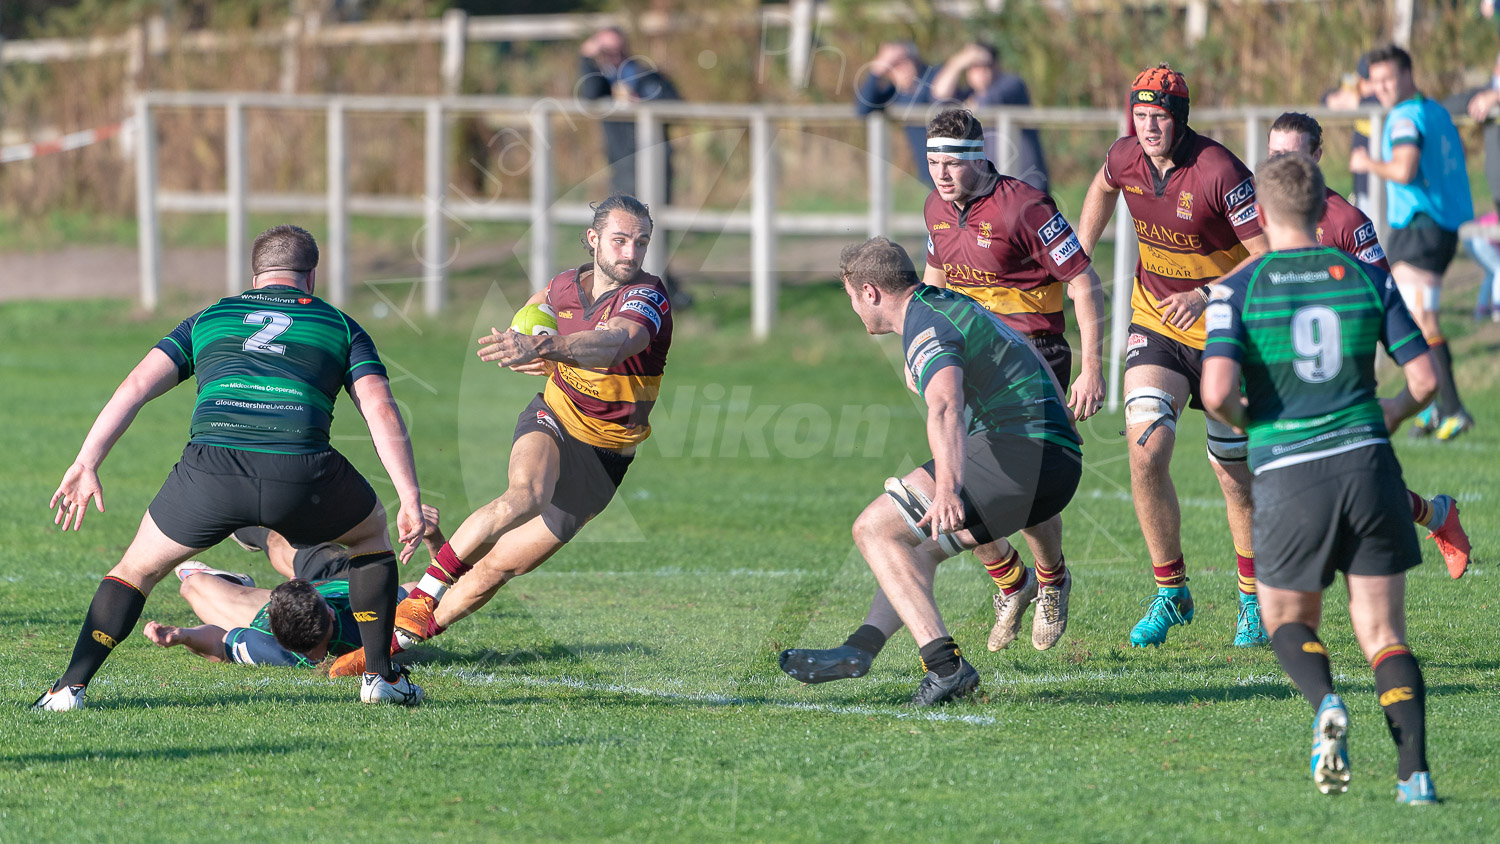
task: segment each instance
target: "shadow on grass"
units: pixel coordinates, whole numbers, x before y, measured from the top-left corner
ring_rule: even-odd
[[[0,755],[0,764],[24,765],[75,762],[113,762],[133,760],[183,760],[219,756],[238,756],[257,757],[314,752],[332,747],[319,742],[300,740],[294,745],[259,743],[255,744],[183,747],[151,747],[120,749],[84,749],[73,751],[37,752]]]

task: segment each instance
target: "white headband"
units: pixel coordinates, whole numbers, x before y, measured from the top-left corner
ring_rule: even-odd
[[[939,137],[927,138],[927,152],[945,155],[962,160],[984,160],[983,141],[978,139],[959,139]]]

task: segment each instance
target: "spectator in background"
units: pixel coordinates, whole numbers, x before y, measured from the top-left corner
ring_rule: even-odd
[[[1427,415],[1411,430],[1433,432],[1440,441],[1452,440],[1475,424],[1464,408],[1455,383],[1452,356],[1439,325],[1439,300],[1442,277],[1456,253],[1459,227],[1474,217],[1462,140],[1446,108],[1421,94],[1413,80],[1411,56],[1399,46],[1387,45],[1368,54],[1371,84],[1382,106],[1391,110],[1383,125],[1379,160],[1362,147],[1351,151],[1351,171],[1373,173],[1386,180],[1387,214],[1391,232],[1384,245],[1394,280],[1431,349],[1438,371],[1438,418]]]
[[[1485,155],[1485,176],[1494,205],[1500,210],[1500,120],[1495,119],[1500,115],[1500,55],[1497,55],[1490,82],[1485,86],[1461,92],[1445,101],[1450,112],[1465,113],[1481,126]],[[1494,239],[1493,232],[1498,221],[1495,213],[1491,212],[1476,221],[1482,228],[1464,236],[1464,246],[1485,272],[1474,314],[1476,320],[1491,319],[1500,322],[1500,289],[1493,283],[1500,270],[1500,248]],[[1482,229],[1488,229],[1492,234],[1484,234]]]
[[[875,56],[867,66],[867,73],[856,91],[855,100],[856,114],[863,116],[879,110],[894,109],[896,119],[920,118],[918,122],[905,124],[903,128],[913,157],[914,173],[929,189],[933,186],[926,163],[926,133],[925,116],[918,107],[934,103],[931,86],[936,69],[924,64],[914,43],[908,42],[887,42],[881,44]]]
[[[577,94],[580,99],[611,99],[624,103],[679,100],[680,96],[671,81],[658,71],[651,59],[631,55],[625,33],[616,26],[595,32],[581,45]],[[634,156],[637,150],[635,121],[605,120],[603,124],[606,155],[611,165],[611,193],[637,196]],[[671,174],[671,152],[668,146],[666,158],[666,195],[660,198],[662,202],[670,202]],[[666,144],[666,133],[663,125],[658,142]]]
[[[1329,91],[1323,96],[1323,103],[1326,108],[1342,110],[1371,109],[1380,107],[1380,101],[1375,95],[1369,79],[1368,55],[1362,55],[1358,61],[1356,72],[1344,74],[1340,86]],[[1367,173],[1353,173],[1353,193],[1350,203],[1365,210],[1369,208],[1369,178]],[[1350,149],[1368,147],[1371,124],[1368,118],[1361,117],[1355,121]]]
[[[933,79],[931,93],[935,102],[955,101],[972,110],[990,106],[1031,106],[1031,99],[1025,83],[1018,75],[1003,72],[995,46],[976,41],[956,53],[945,63]],[[1034,128],[1022,129],[1005,160],[1001,161],[998,129],[991,127],[985,131],[985,152],[988,159],[995,164],[998,172],[1019,179],[1044,192],[1049,191],[1049,179],[1038,133]]]

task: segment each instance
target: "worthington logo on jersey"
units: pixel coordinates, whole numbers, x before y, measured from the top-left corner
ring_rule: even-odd
[[[1319,271],[1271,273],[1267,274],[1273,284],[1310,283],[1330,279],[1330,273],[1326,270]]]

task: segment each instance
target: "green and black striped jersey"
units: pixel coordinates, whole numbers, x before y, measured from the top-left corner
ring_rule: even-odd
[[[947,366],[962,366],[963,395],[968,435],[989,432],[1043,439],[1081,453],[1081,441],[1047,366],[1027,340],[974,299],[952,290],[920,285],[907,307],[902,331],[906,363],[915,384],[924,395],[933,375]]]
[[[329,449],[329,432],[337,392],[363,376],[387,374],[369,334],[342,311],[291,286],[271,285],[226,298],[188,318],[156,345],[178,365],[179,382],[197,374],[198,394],[190,431],[190,442],[252,451],[297,454],[314,453]]]
[[[1386,441],[1388,434],[1376,395],[1374,368],[1378,344],[1399,364],[1407,364],[1429,348],[1403,303],[1388,272],[1329,247],[1314,247],[1268,253],[1215,286],[1204,318],[1208,334],[1204,357],[1227,356],[1241,363],[1248,406],[1249,463],[1255,474]]]

